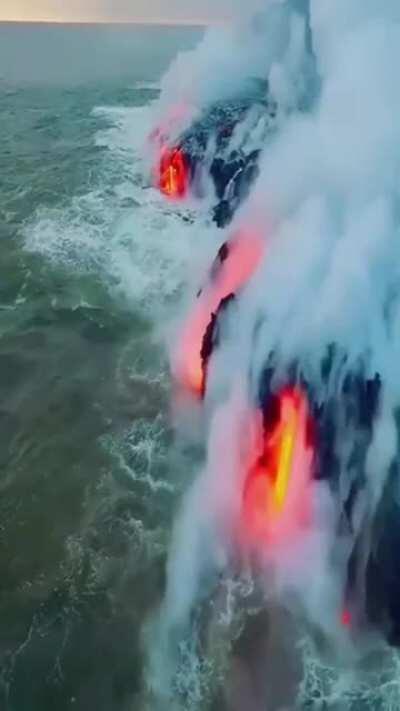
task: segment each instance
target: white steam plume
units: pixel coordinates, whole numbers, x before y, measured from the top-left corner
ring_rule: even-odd
[[[162,81],[159,105],[155,115],[155,123],[167,122],[171,111],[174,120],[171,128],[176,135],[190,124],[193,118],[211,103],[224,100],[239,92],[250,78],[269,79],[272,91],[280,99],[292,103],[306,90],[312,91],[312,66],[306,47],[308,41],[307,24],[307,12],[308,0],[294,0],[290,2],[271,0],[266,4],[266,9],[251,18],[223,28],[211,28],[196,49],[178,54]]]
[[[380,407],[366,455],[366,486],[354,515],[355,534],[368,522],[364,545],[369,545],[372,518],[381,499],[390,468],[399,450],[395,413],[400,405],[399,351],[400,335],[400,211],[400,86],[397,78],[400,64],[400,6],[396,0],[312,0],[308,3],[270,2],[261,21],[220,34],[213,31],[190,57],[178,59],[165,79],[160,109],[181,100],[198,109],[215,100],[226,98],[250,76],[266,77],[276,98],[292,110],[263,154],[259,177],[233,226],[265,224],[266,253],[264,263],[235,306],[234,316],[223,323],[224,339],[211,364],[210,389],[219,383],[246,383],[250,372],[253,376],[247,394],[251,403],[268,356],[275,352],[278,376],[284,377],[294,359],[321,399],[343,383],[345,373],[363,366],[366,376],[380,375],[382,383]],[[230,550],[238,507],[235,495],[244,486],[240,443],[247,434],[242,426],[243,407],[233,398],[223,403],[210,425],[209,462],[190,497],[190,514],[183,514],[171,555],[168,595],[181,584],[188,594],[183,601],[175,592],[173,618],[187,620],[188,610],[196,601],[203,560],[198,555],[187,564],[191,554],[186,541],[205,524],[217,543]],[[313,530],[275,564],[275,588],[284,601],[294,592],[309,617],[337,640],[337,617],[345,583],[349,538],[336,539],[336,505],[326,485],[315,484],[313,501],[315,514]],[[321,361],[332,342],[348,357],[344,369],[335,361],[329,387],[321,383]],[[347,496],[352,480],[346,468],[350,435],[339,421],[341,437],[337,444],[342,478],[340,496]],[[313,97],[312,105],[298,112],[299,89]],[[210,550],[206,566],[214,562],[215,549]],[[228,492],[219,484],[228,481]],[[219,526],[221,519],[230,525]]]

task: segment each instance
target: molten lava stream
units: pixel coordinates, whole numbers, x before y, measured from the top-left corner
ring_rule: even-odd
[[[182,199],[186,196],[189,186],[189,169],[186,158],[183,152],[179,147],[171,148],[164,146],[161,151],[158,173],[156,177],[156,182],[161,192],[168,197],[172,199]]]
[[[262,454],[250,470],[245,484],[243,500],[243,512],[244,534],[252,543],[262,542],[275,543],[289,542],[297,536],[310,520],[311,513],[310,484],[312,476],[312,462],[314,446],[309,440],[310,422],[307,397],[303,392],[297,389],[287,389],[279,394],[279,416],[276,423],[271,430],[264,432]]]
[[[235,294],[251,277],[260,263],[264,250],[264,242],[256,233],[241,231],[230,241],[228,256],[221,264],[215,276],[201,293],[184,325],[175,355],[173,359],[173,369],[176,379],[187,389],[199,397],[203,397],[205,384],[205,370],[201,355],[203,339],[207,328],[214,314],[215,315],[222,300],[231,294]]]

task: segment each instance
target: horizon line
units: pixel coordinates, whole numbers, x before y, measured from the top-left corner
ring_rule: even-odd
[[[219,25],[224,25],[230,21],[226,18],[205,20],[205,19],[196,20],[182,19],[171,20],[165,19],[132,19],[108,20],[104,19],[94,20],[89,19],[73,20],[68,20],[51,18],[33,19],[28,18],[26,19],[0,19],[0,24],[9,24],[16,25],[21,24],[44,25],[90,25],[95,26],[114,25],[119,26],[126,25],[157,26],[161,27],[165,26],[180,27],[178,26],[189,27],[205,27]]]

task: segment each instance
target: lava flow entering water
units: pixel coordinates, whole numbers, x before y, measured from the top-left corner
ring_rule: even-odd
[[[308,524],[311,514],[310,483],[312,476],[312,462],[315,444],[310,440],[310,418],[307,398],[304,392],[293,388],[282,391],[274,401],[277,414],[271,428],[265,428],[263,435],[262,452],[255,465],[251,467],[245,484],[243,502],[243,513],[246,536],[255,541],[282,542],[296,536]]]
[[[157,183],[160,190],[163,194],[172,199],[182,199],[186,196],[188,191],[190,178],[189,173],[189,167],[184,153],[179,147],[171,148],[164,146],[161,150],[157,179]]]
[[[224,259],[213,272],[212,278],[200,294],[183,328],[174,362],[174,369],[177,380],[189,391],[199,397],[204,395],[206,376],[207,359],[202,355],[204,340],[207,334],[207,329],[214,326],[220,306],[230,295],[235,295],[238,290],[245,285],[252,276],[260,263],[264,252],[264,242],[256,232],[241,230],[226,246],[226,255]]]

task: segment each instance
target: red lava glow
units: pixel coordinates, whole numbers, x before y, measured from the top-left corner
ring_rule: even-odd
[[[341,614],[341,624],[346,627],[349,627],[351,624],[351,615],[350,611],[346,608],[344,608]]]
[[[196,112],[193,106],[185,103],[179,103],[170,107],[163,117],[161,122],[152,130],[148,138],[149,147],[152,152],[154,162],[153,175],[154,185],[165,195],[169,198],[175,200],[184,198],[188,191],[190,179],[190,170],[186,156],[179,146],[173,146],[174,140],[173,136],[179,135],[188,121]]]
[[[222,299],[239,290],[251,277],[260,263],[264,250],[264,242],[259,235],[251,232],[241,231],[229,242],[229,253],[227,258],[221,265],[212,281],[210,281],[197,300],[183,328],[175,358],[174,370],[178,381],[187,389],[200,398],[204,395],[205,376],[201,354],[202,343],[207,328],[213,316],[217,311]]]
[[[307,524],[311,516],[310,485],[312,474],[311,466],[314,448],[309,437],[309,425],[310,419],[306,394],[297,389],[286,389],[279,395],[279,418],[273,429],[264,433],[263,440],[262,453],[255,465],[250,469],[245,486],[243,501],[243,516],[246,535],[253,541],[281,542],[293,539]]]
[[[159,165],[159,173],[157,181],[159,189],[163,194],[172,199],[183,199],[187,193],[189,185],[189,170],[185,156],[183,152],[179,147],[171,148],[164,146],[161,150],[161,155]]]

